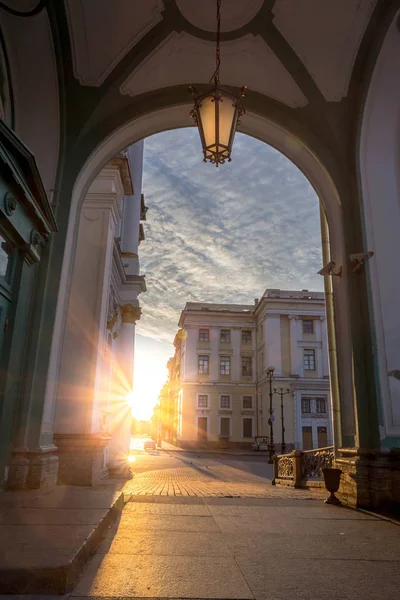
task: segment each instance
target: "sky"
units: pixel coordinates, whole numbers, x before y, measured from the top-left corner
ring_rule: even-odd
[[[199,136],[195,127],[159,133],[145,140],[143,191],[148,211],[144,228],[146,238],[139,247],[141,271],[146,277],[147,292],[139,297],[143,315],[136,328],[135,375],[133,414],[139,418],[149,418],[167,374],[166,363],[174,350],[172,343],[176,333],[180,313],[187,301],[224,302],[251,304],[268,288],[323,290],[323,278],[316,273],[322,267],[318,199],[308,180],[285,156],[266,144],[243,134],[236,133],[232,154],[232,162],[218,167],[203,162]]]

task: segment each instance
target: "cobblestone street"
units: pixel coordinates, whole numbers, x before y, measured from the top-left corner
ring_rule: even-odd
[[[142,452],[138,451],[132,455],[133,459],[131,465],[135,477],[124,486],[124,493],[135,495],[174,496],[226,497],[295,498],[303,499],[316,497],[321,498],[321,492],[312,492],[305,490],[294,490],[290,488],[276,487],[271,484],[272,476],[272,466],[268,464],[266,454],[249,456],[245,455],[225,455],[201,454],[194,452],[187,452],[162,450],[153,452]]]

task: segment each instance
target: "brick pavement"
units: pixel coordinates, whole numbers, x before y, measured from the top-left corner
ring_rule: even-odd
[[[238,470],[227,465],[198,467],[198,465],[147,471],[138,474],[123,487],[124,494],[134,495],[169,496],[230,497],[291,498],[305,499],[325,496],[326,492],[302,490],[272,486],[271,481],[243,471],[238,476]]]

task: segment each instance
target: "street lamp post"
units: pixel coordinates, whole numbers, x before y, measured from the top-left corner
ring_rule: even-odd
[[[272,398],[273,394],[272,389],[272,380],[275,368],[274,366],[268,366],[266,371],[267,377],[269,381],[269,397],[270,401],[269,408],[269,420],[270,434],[269,445],[268,450],[269,448],[269,454],[268,463],[273,465],[273,459],[275,452],[273,432],[273,424],[274,418],[272,406]]]
[[[278,389],[274,388],[274,393],[276,393],[280,395],[281,399],[281,415],[282,431],[281,452],[283,455],[286,451],[285,436],[284,418],[284,414],[283,397],[291,392],[291,391],[288,387],[285,391],[282,387]]]

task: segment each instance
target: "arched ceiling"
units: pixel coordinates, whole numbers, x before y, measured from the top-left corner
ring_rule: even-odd
[[[2,79],[0,98],[0,111],[35,154],[49,194],[54,189],[59,150],[66,158],[83,139],[87,145],[91,134],[94,144],[137,112],[161,108],[166,101],[170,105],[186,101],[188,84],[207,84],[214,70],[216,3],[212,0],[7,0],[0,4],[0,67]],[[283,123],[299,135],[308,133],[340,155],[344,140],[357,120],[361,86],[367,84],[369,79],[368,62],[380,43],[390,20],[400,6],[399,0],[247,0],[222,0],[221,67],[221,83],[239,87],[248,85],[247,107],[254,112]]]
[[[278,52],[275,56],[261,43],[249,41],[249,36],[263,39],[268,47],[268,24],[272,24],[282,36],[281,53],[288,44],[309,73],[326,100],[339,101],[346,95],[356,55],[377,0],[275,0],[222,0],[221,30],[229,34],[229,40],[222,41],[222,64],[227,70],[227,84],[240,85],[245,84],[290,106],[302,105],[307,103],[299,100],[296,64],[284,64]],[[114,0],[110,2],[95,0],[65,0],[74,64],[74,74],[82,85],[99,86],[125,55],[150,32],[148,50],[143,51],[144,64],[129,74],[129,88],[137,93],[176,84],[177,78],[185,83],[192,81],[207,83],[213,71],[213,41],[215,30],[215,0],[196,2],[192,0],[163,0]],[[166,37],[154,49],[151,31],[164,21]],[[146,86],[139,82],[147,79]],[[232,72],[236,72],[238,77],[232,77]],[[264,80],[271,80],[266,86]]]

